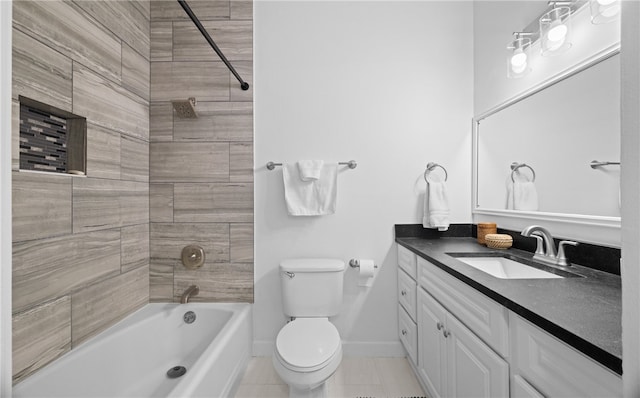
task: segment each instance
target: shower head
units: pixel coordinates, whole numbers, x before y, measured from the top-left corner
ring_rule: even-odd
[[[186,100],[171,100],[174,109],[178,117],[183,118],[197,118],[196,109],[195,111],[196,100],[193,96]]]

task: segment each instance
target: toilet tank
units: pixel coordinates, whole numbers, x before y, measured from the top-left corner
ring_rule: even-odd
[[[315,258],[303,258],[301,259],[290,259],[282,261],[280,265],[280,275],[284,314],[289,317],[329,317],[339,314],[343,296],[343,278],[345,267],[344,261],[337,259]]]

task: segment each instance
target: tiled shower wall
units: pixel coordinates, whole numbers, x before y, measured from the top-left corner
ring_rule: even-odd
[[[193,301],[253,301],[253,159],[252,2],[239,0],[190,0],[189,4],[204,26],[239,73],[251,86],[250,90],[242,92],[237,81],[218,57],[176,1],[151,1],[151,8],[150,202],[150,293],[152,301],[177,301],[189,285],[198,284],[201,292]],[[187,270],[180,261],[182,247],[196,243],[204,248],[207,260],[199,270]],[[179,118],[172,108],[171,99],[185,100],[190,97],[196,97],[198,119]]]
[[[13,171],[13,367],[15,381],[21,379],[146,303],[149,298],[149,170],[149,139],[150,3],[142,1],[13,1],[13,169],[18,170],[19,110],[19,94],[87,118],[87,176],[79,177]]]

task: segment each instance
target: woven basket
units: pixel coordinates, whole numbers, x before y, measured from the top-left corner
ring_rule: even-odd
[[[485,239],[487,247],[497,249],[506,249],[512,247],[513,240],[511,236],[506,234],[485,234]]]

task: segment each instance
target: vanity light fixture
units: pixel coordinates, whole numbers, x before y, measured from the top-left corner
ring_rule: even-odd
[[[541,55],[546,56],[554,55],[562,53],[569,49],[572,45],[571,40],[571,2],[550,2],[551,9],[539,18],[541,49]]]
[[[507,61],[507,76],[510,78],[519,78],[524,76],[531,71],[530,63],[531,59],[530,52],[532,42],[530,37],[532,34],[528,32],[513,32],[514,39],[507,47],[508,52]]]
[[[620,15],[621,7],[620,0],[590,0],[591,20],[592,24],[601,24],[611,22],[617,19]]]

